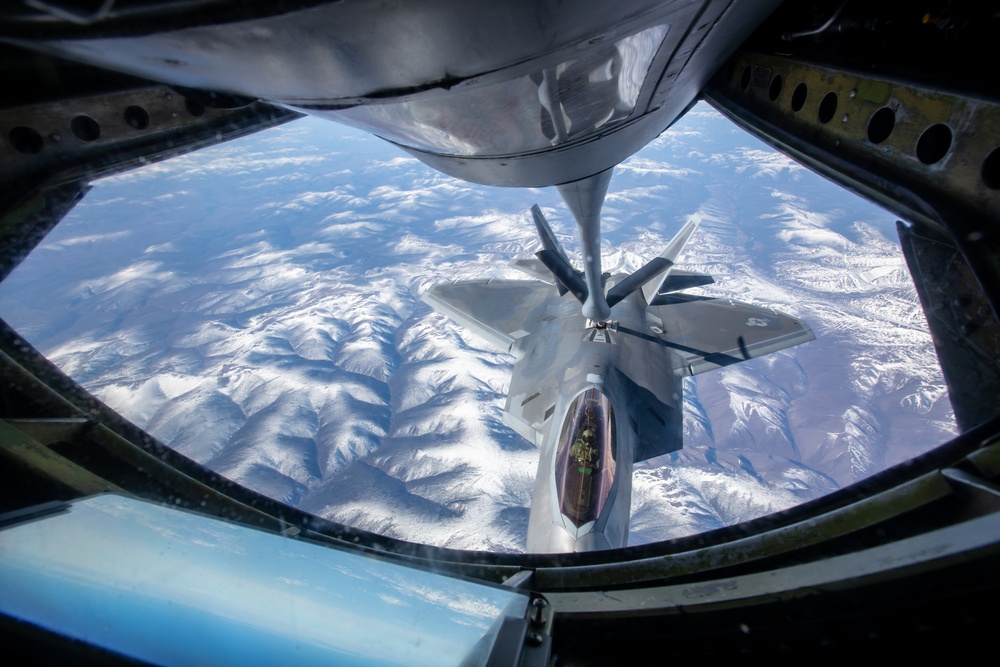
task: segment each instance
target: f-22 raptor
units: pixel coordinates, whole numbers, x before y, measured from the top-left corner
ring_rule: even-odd
[[[682,290],[714,282],[710,275],[674,269],[677,258],[698,223],[691,218],[657,258],[629,276],[575,271],[537,205],[531,210],[544,247],[534,258],[516,260],[513,265],[534,277],[530,280],[479,280],[436,285],[422,296],[433,307],[516,357],[503,422],[541,449],[528,526],[527,551],[539,553],[601,550],[626,546],[629,528],[633,463],[679,450],[682,446],[682,378],[757,357],[815,339],[810,327],[792,316],[732,300],[684,294]],[[595,301],[606,301],[605,320],[587,318],[588,304],[594,304],[594,288],[601,290]],[[595,259],[584,242],[584,263]]]

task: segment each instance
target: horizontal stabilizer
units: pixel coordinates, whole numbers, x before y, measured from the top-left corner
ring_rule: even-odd
[[[666,302],[665,297],[670,293],[707,285],[714,283],[714,279],[711,275],[677,269],[673,269],[666,277],[660,285],[657,294],[648,305],[661,305]]]
[[[549,249],[545,249],[536,253],[536,257],[550,270],[557,282],[563,286],[583,304],[589,293],[585,282],[564,256],[555,251]]]

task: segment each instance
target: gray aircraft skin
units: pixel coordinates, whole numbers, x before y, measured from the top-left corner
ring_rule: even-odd
[[[545,248],[536,259],[518,259],[513,265],[532,276],[534,280],[483,280],[442,284],[431,288],[422,297],[430,305],[516,357],[503,418],[505,423],[541,449],[528,526],[527,551],[540,553],[602,550],[626,546],[630,514],[633,463],[676,451],[682,447],[682,378],[756,357],[815,339],[811,329],[800,320],[771,310],[729,300],[682,294],[681,289],[713,283],[711,276],[673,269],[676,259],[698,223],[689,219],[660,256],[632,275],[607,276],[602,294],[609,304],[610,319],[602,323],[587,319],[580,308],[587,296],[564,282],[547,265],[554,253],[566,259],[538,207],[532,209]]]

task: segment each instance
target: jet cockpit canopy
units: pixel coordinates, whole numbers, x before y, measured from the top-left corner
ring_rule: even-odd
[[[579,528],[598,519],[609,496],[615,477],[617,449],[614,411],[607,396],[595,386],[575,398],[568,410],[560,436],[556,458],[556,484],[561,512]]]

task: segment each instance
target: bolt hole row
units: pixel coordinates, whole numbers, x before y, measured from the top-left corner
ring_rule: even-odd
[[[954,137],[951,128],[943,123],[936,123],[926,128],[919,137],[916,146],[916,158],[926,165],[932,165],[941,161],[951,149]],[[896,117],[893,109],[886,106],[878,109],[869,120],[866,133],[868,141],[877,146],[887,140],[895,128]],[[981,168],[981,177],[984,184],[991,189],[1000,189],[1000,148],[996,148],[985,159]],[[839,102],[837,93],[830,91],[821,100],[817,114],[818,121],[823,124],[829,123],[836,114]],[[803,109],[808,96],[808,85],[802,81],[793,90],[790,101],[792,111],[798,113]],[[775,103],[780,96],[784,85],[784,80],[780,74],[772,77],[768,90],[768,98]],[[740,83],[742,89],[747,90],[751,81],[751,66],[746,66],[742,73]]]
[[[38,154],[43,150],[45,142],[41,134],[33,128],[25,126],[18,126],[11,129],[8,133],[8,140],[15,150],[23,154]],[[70,122],[70,130],[77,139],[88,143],[99,139],[101,135],[101,126],[97,121],[85,114],[80,114],[73,117]],[[148,128],[151,122],[150,114],[140,105],[129,105],[123,111],[122,118],[126,125],[136,130],[144,130]],[[201,103],[185,99],[185,107],[192,116],[199,117],[205,113],[205,107]],[[58,135],[54,135],[50,138],[54,141],[60,141]]]

